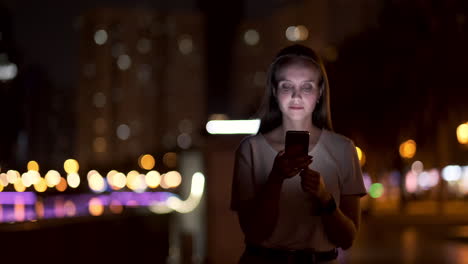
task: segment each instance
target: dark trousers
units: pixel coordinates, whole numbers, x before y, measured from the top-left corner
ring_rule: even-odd
[[[328,263],[332,263],[336,259],[338,255],[338,251],[335,249],[330,251],[322,252],[318,252],[310,250],[290,250],[274,249],[255,246],[247,246],[238,264],[254,264],[252,263],[261,264],[265,263],[272,264],[309,264]]]

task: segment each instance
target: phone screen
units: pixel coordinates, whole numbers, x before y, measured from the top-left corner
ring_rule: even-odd
[[[307,131],[293,131],[291,130],[286,132],[285,145],[285,151],[288,155],[289,154],[308,155],[309,141],[309,137],[310,133]]]

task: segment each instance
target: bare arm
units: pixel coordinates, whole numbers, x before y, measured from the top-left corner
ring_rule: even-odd
[[[328,215],[326,214],[322,215],[322,220],[326,234],[331,242],[339,247],[346,249],[350,248],[357,235],[359,229],[360,221],[360,207],[359,196],[355,195],[345,195],[340,197],[340,206],[333,213]]]
[[[322,220],[326,234],[330,241],[337,246],[346,249],[351,246],[357,234],[359,228],[360,218],[360,204],[358,195],[342,195],[340,198],[340,207],[335,209],[331,214],[322,214]],[[326,205],[334,197],[326,190],[323,179],[319,173],[311,169],[307,169],[301,172],[301,184],[304,191],[317,198],[322,207]]]

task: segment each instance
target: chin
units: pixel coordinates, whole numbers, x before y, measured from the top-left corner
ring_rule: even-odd
[[[297,114],[293,115],[289,115],[286,117],[292,121],[301,121],[310,119],[311,121],[311,116],[300,114]]]

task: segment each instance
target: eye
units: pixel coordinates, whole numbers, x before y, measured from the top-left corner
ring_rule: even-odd
[[[305,92],[309,93],[313,91],[313,86],[309,83],[305,83],[307,84],[302,85],[301,90]]]
[[[293,85],[290,83],[280,83],[279,88],[281,92],[288,92],[292,90],[293,89]]]

